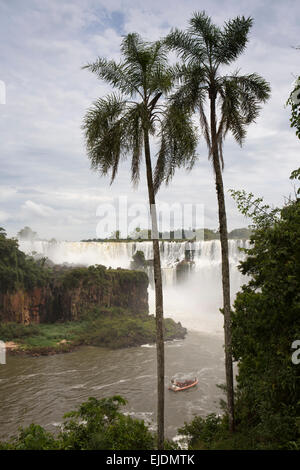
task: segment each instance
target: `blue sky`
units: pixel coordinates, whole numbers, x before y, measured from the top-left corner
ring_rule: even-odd
[[[111,90],[81,66],[101,56],[118,59],[121,36],[131,32],[139,32],[146,40],[156,40],[167,34],[172,27],[186,28],[193,11],[205,10],[218,25],[238,15],[251,16],[255,19],[247,49],[231,69],[247,73],[256,72],[271,83],[272,97],[262,110],[256,124],[251,125],[244,147],[240,149],[229,135],[224,147],[225,165],[224,178],[225,188],[244,189],[264,198],[269,204],[280,205],[294,190],[289,178],[290,172],[299,166],[299,142],[289,124],[289,109],[284,107],[295,78],[299,74],[300,52],[292,47],[300,44],[298,21],[300,14],[300,4],[296,1],[189,1],[154,0],[148,3],[137,0],[127,1],[114,0],[107,2],[100,0],[0,0],[0,79],[6,84],[6,104],[0,104],[1,179],[0,186],[0,225],[6,228],[9,235],[13,236],[25,225],[32,227],[41,237],[74,240],[95,237],[98,220],[96,214],[99,204],[113,202],[120,195],[127,195],[130,203],[147,201],[146,179],[142,169],[141,181],[138,189],[133,189],[130,182],[129,166],[125,162],[121,167],[115,183],[111,187],[108,180],[91,172],[85,150],[81,123],[86,110],[97,97],[104,95]],[[201,139],[198,150],[199,158],[193,172],[178,171],[172,183],[160,191],[158,199],[163,202],[200,203],[205,206],[205,227],[217,228],[217,206],[212,168],[207,159],[207,151]],[[234,202],[227,196],[228,224],[230,229],[246,225],[245,219],[237,212]]]

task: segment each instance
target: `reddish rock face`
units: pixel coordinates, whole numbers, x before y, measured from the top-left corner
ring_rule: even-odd
[[[20,290],[13,293],[0,294],[0,321],[9,322],[15,322],[27,324],[49,323],[47,322],[77,320],[86,312],[94,307],[121,307],[127,309],[136,314],[143,313],[148,313],[148,281],[143,272],[138,282],[136,276],[132,275],[127,271],[126,277],[122,271],[116,271],[108,274],[107,279],[102,283],[98,281],[93,283],[92,275],[87,284],[83,279],[78,279],[75,286],[67,286],[58,279],[45,287],[37,287],[30,291]]]
[[[12,293],[0,294],[0,317],[2,321],[8,321],[26,324],[35,323],[40,323],[40,310],[45,301],[48,288],[34,288],[33,290],[27,292],[22,290]]]

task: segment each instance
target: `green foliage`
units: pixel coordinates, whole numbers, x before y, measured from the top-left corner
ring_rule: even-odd
[[[290,126],[291,127],[296,129],[296,135],[300,140],[300,77],[298,77],[294,88],[289,97],[286,104],[290,106],[291,107],[291,111]]]
[[[168,184],[174,175],[176,167],[186,166],[189,170],[193,167],[197,157],[195,150],[197,145],[196,128],[193,124],[189,111],[182,106],[180,108],[176,103],[172,103],[165,109],[164,119],[159,134],[161,141],[154,177],[154,187],[157,192],[160,185],[163,180]]]
[[[252,426],[260,438],[262,447],[275,445],[288,449],[291,442],[299,442],[298,418],[299,414],[299,385],[300,369],[291,362],[291,343],[300,337],[300,209],[299,200],[291,201],[281,209],[270,209],[259,199],[253,200],[252,195],[247,197],[243,193],[243,198],[237,197],[246,215],[252,215],[255,226],[251,237],[252,247],[246,251],[248,257],[240,265],[240,269],[243,274],[251,276],[249,281],[237,295],[232,316],[233,346],[233,355],[239,363],[237,398],[237,412],[242,426]]]
[[[210,448],[212,442],[218,439],[220,435],[228,427],[221,426],[223,422],[222,418],[213,414],[209,414],[205,419],[197,415],[190,423],[186,423],[183,427],[178,430],[179,434],[185,437],[189,449],[197,448],[198,447],[201,439],[201,449]]]
[[[13,322],[6,323],[0,322],[0,336],[1,340],[6,341],[11,341],[17,338],[22,339],[38,335],[40,330],[38,325],[25,325],[17,323],[11,323]]]
[[[0,443],[0,450],[104,450],[150,450],[155,448],[155,436],[149,431],[144,422],[127,416],[120,412],[120,407],[126,405],[126,400],[120,396],[116,395],[108,398],[98,399],[90,397],[87,402],[82,403],[77,409],[66,414],[63,428],[59,435],[55,437],[40,426],[33,424],[26,428],[19,430],[19,435],[7,442]]]
[[[121,286],[129,282],[137,285],[144,284],[148,285],[148,278],[147,274],[142,272],[119,268],[117,269],[109,269],[102,265],[95,265],[87,267],[67,269],[60,272],[56,276],[63,289],[75,289],[81,286],[86,287],[99,285],[104,291],[110,289],[113,282],[117,282]]]
[[[240,430],[239,426],[234,433],[230,433],[228,429],[228,419],[226,415],[221,417],[213,413],[204,418],[197,416],[189,423],[185,423],[184,427],[179,430],[179,434],[183,436],[182,441],[187,444],[189,450],[254,450],[258,448],[258,441],[248,428]]]
[[[251,235],[251,230],[248,228],[240,228],[232,230],[228,235],[228,238],[231,239],[250,239]]]
[[[300,337],[300,200],[289,201],[283,208],[271,208],[260,198],[254,198],[253,194],[248,195],[243,191],[231,191],[242,213],[252,219],[251,247],[245,251],[247,256],[240,264],[239,269],[245,275],[249,276],[248,281],[237,294],[232,315],[232,346],[234,359],[238,362],[237,389],[235,398],[236,431],[233,435],[228,432],[226,409],[223,418],[211,415],[205,418],[197,417],[179,431],[186,438],[190,449],[300,449],[300,402],[299,391],[300,367],[292,362],[292,343]],[[295,170],[293,177],[298,178],[299,172]]]
[[[255,198],[252,192],[247,194],[244,190],[240,191],[236,191],[231,189],[229,192],[235,201],[240,212],[246,217],[252,219],[253,223],[250,227],[254,229],[258,226],[265,227],[272,226],[279,216],[280,210],[277,208],[271,208],[268,204],[263,204],[263,198]]]
[[[219,232],[215,231],[210,229],[204,228],[204,239],[205,241],[216,240],[220,238],[220,236]]]
[[[293,171],[290,176],[290,179],[293,180],[298,180],[300,183],[300,168],[297,168],[299,169]],[[299,187],[296,192],[299,196],[300,198],[300,187]]]
[[[147,266],[144,253],[141,251],[139,250],[133,255],[131,265],[131,269],[142,270]]]
[[[134,315],[121,308],[111,307],[112,308],[101,309],[97,308],[85,313],[79,321],[74,321],[59,323],[32,325],[25,325],[13,323],[0,323],[0,338],[5,341],[12,341],[18,344],[20,350],[29,354],[48,354],[52,352],[63,352],[71,350],[76,346],[85,345],[92,345],[114,349],[141,345],[147,343],[153,343],[156,341],[155,318],[147,313],[142,313],[139,315]],[[176,323],[171,319],[164,319],[164,325],[165,339],[170,340],[176,338],[183,338],[186,333],[186,329],[182,327],[180,323]]]
[[[201,129],[207,145],[209,158],[213,157],[213,146],[217,144],[217,150],[220,166],[224,166],[222,151],[224,139],[229,131],[235,139],[241,146],[246,136],[246,131],[249,124],[255,121],[259,113],[261,104],[267,101],[270,95],[270,86],[264,79],[255,73],[241,75],[236,72],[224,75],[221,70],[222,67],[227,66],[237,59],[245,49],[253,22],[252,18],[238,17],[225,23],[223,28],[218,27],[205,12],[192,14],[187,31],[172,30],[165,39],[166,45],[172,50],[176,51],[182,61],[173,68],[179,84],[178,88],[172,96],[171,101],[175,107],[185,109],[186,111],[199,113]],[[219,101],[217,123],[216,136],[212,136],[208,117],[206,112],[208,99],[212,102]],[[171,170],[168,176],[172,176]],[[193,158],[190,163],[193,164]]]
[[[18,289],[23,288],[30,290],[37,286],[42,286],[46,284],[49,279],[50,271],[43,266],[43,262],[35,261],[32,257],[26,256],[23,252],[19,250],[17,240],[7,238],[5,230],[0,227],[0,292],[4,293],[9,291],[12,292]]]
[[[147,274],[144,272],[118,268],[118,269],[114,270],[110,270],[111,275],[115,277],[121,285],[125,285],[128,281],[134,283],[137,285],[144,284],[148,285],[149,280]]]
[[[99,171],[101,175],[106,175],[111,171],[111,182],[115,179],[121,159],[131,155],[131,175],[133,183],[138,183],[139,179],[141,159],[145,143],[144,138],[147,134],[157,135],[160,141],[155,175],[165,175],[166,170],[172,172],[174,159],[193,159],[196,147],[196,141],[195,130],[189,114],[184,109],[162,101],[163,96],[167,94],[173,85],[173,69],[168,65],[166,45],[160,41],[150,43],[146,42],[137,34],[133,33],[124,37],[121,46],[122,61],[118,63],[104,58],[98,58],[94,64],[88,64],[85,68],[96,74],[98,78],[111,85],[118,92],[96,100],[85,116],[83,126],[85,134],[86,146],[92,169]]]
[[[142,420],[135,419],[121,412],[120,408],[128,403],[123,397],[116,395],[111,397],[99,399],[91,397],[87,401],[82,403],[77,409],[69,412],[64,415],[64,423],[60,432],[56,437],[39,425],[33,424],[25,428],[20,428],[18,436],[12,438],[6,442],[0,442],[0,450],[132,450],[152,450],[156,448],[156,435],[151,432]],[[179,449],[179,445],[172,441],[165,440],[165,450],[174,450]]]
[[[59,449],[59,443],[52,434],[48,432],[42,427],[33,423],[25,428],[19,428],[19,435],[7,442],[0,442],[0,450],[55,450]]]
[[[109,284],[110,278],[106,267],[101,265],[97,265],[93,266],[89,266],[88,268],[75,268],[69,269],[62,273],[60,277],[60,281],[63,288],[68,289],[73,289],[78,287],[81,285],[86,286],[91,285],[95,285],[99,284],[104,286]]]

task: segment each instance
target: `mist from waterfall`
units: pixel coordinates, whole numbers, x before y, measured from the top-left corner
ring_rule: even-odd
[[[184,242],[166,241],[160,242],[160,247],[164,292],[164,315],[182,323],[187,329],[210,333],[221,333],[223,329],[223,318],[219,310],[222,305],[221,260],[221,249],[219,239],[210,241]],[[138,251],[143,251],[146,260],[153,259],[152,241],[136,242],[71,242],[37,241],[19,241],[20,249],[27,254],[33,254],[49,258],[53,262],[57,264],[68,263],[74,265],[86,266],[100,264],[114,268],[129,268],[134,254]],[[229,253],[231,284],[231,301],[233,301],[236,292],[245,280],[236,267],[244,256],[240,249],[248,246],[248,242],[243,240],[229,240]],[[177,282],[176,265],[186,259],[186,252],[192,261],[189,272],[181,282]],[[152,315],[155,311],[155,297],[154,293],[151,268],[147,268],[150,281],[149,290],[149,310]]]

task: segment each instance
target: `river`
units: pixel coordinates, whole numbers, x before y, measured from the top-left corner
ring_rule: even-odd
[[[0,408],[0,439],[5,440],[16,433],[18,427],[28,425],[33,422],[42,425],[49,431],[56,432],[59,428],[64,413],[71,410],[91,396],[102,398],[118,393],[129,401],[123,411],[134,417],[142,419],[154,430],[156,417],[156,349],[152,344],[120,350],[110,350],[97,347],[82,347],[73,352],[51,356],[32,357],[8,356],[6,365],[0,365],[0,389],[1,393]],[[216,385],[225,382],[224,370],[223,335],[190,331],[185,339],[166,343],[165,353],[166,357],[166,436],[173,439],[177,434],[177,429],[196,415],[204,416],[209,413],[219,411],[219,400],[225,396]],[[180,377],[184,375],[197,376],[199,380],[197,387],[183,392],[174,392],[167,389],[172,376]]]
[[[9,356],[6,365],[0,365],[0,439],[5,439],[16,432],[18,427],[34,422],[51,431],[58,431],[64,413],[71,410],[91,396],[98,398],[119,394],[128,400],[125,411],[136,418],[144,419],[154,430],[156,417],[156,346],[145,345],[141,347],[118,350],[110,350],[94,347],[83,347],[71,353],[36,358]],[[176,284],[176,264],[185,258],[185,252],[190,247],[186,243],[164,242],[160,243],[164,283],[164,315],[180,322],[188,329],[188,336],[183,340],[166,343],[166,436],[173,439],[177,434],[177,429],[197,415],[204,416],[212,412],[220,412],[219,400],[226,397],[216,385],[225,383],[223,339],[223,319],[218,309],[222,303],[221,265],[220,242],[216,240],[205,242],[195,242],[193,249],[194,268],[184,283]],[[24,242],[19,246],[27,253],[35,251],[57,263],[71,262],[87,265],[98,263],[114,267],[129,267],[132,256],[137,250],[143,251],[147,260],[152,258],[152,246],[150,242],[133,243],[51,242]],[[229,247],[232,298],[244,280],[236,267],[242,256],[239,248],[247,246],[248,241],[230,240]],[[167,389],[172,376],[193,378],[197,376],[199,380],[198,386],[189,390],[175,393]],[[149,286],[149,311],[154,314],[154,291]]]

